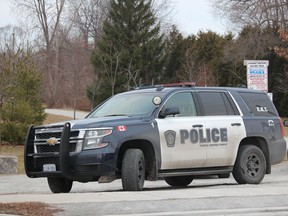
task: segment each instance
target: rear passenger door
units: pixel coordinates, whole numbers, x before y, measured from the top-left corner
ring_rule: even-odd
[[[240,142],[246,135],[245,127],[243,121],[243,119],[238,109],[231,96],[228,92],[224,91],[199,91],[197,94],[200,102],[203,118],[205,120],[206,130],[205,136],[207,145],[207,158],[206,167],[225,166],[230,166],[234,164],[237,153],[238,147]]]

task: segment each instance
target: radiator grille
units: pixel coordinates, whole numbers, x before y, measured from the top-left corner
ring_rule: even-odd
[[[45,144],[38,144],[37,146],[36,144],[37,152],[38,153],[59,153],[60,149],[60,144],[51,145]],[[73,152],[77,151],[76,150],[76,147],[77,143],[75,142],[71,143],[70,141],[70,150],[68,151]]]
[[[48,139],[53,137],[59,139],[61,138],[61,132],[46,132],[42,133],[36,133],[36,139]],[[79,133],[79,131],[71,131],[70,133],[70,137],[78,137]]]
[[[35,149],[38,154],[53,153],[59,153],[60,151],[61,136],[63,128],[64,127],[53,127],[55,128],[40,129],[35,131],[35,139],[34,141]],[[69,152],[75,152],[77,147],[77,143],[79,139],[78,137],[80,132],[78,131],[70,131],[70,141]],[[46,142],[50,139],[55,140],[56,144],[49,144]]]

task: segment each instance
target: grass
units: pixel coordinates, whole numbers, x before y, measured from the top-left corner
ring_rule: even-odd
[[[54,123],[59,122],[61,122],[66,121],[74,119],[66,116],[58,115],[51,114],[47,114],[47,116],[44,122],[43,121],[43,125]]]

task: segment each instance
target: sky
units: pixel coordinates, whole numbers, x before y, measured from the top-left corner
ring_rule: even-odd
[[[216,32],[220,34],[224,34],[227,30],[221,22],[214,17],[212,11],[211,4],[209,0],[172,0],[173,4],[175,5],[174,9],[174,13],[173,20],[178,27],[181,32],[186,35],[192,34],[196,34],[200,31],[205,31],[210,30]],[[12,1],[10,0],[0,0],[0,28],[10,24],[17,24],[17,20],[11,11],[11,7]]]

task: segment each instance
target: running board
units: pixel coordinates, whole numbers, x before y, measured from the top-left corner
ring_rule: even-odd
[[[228,166],[230,167],[216,167],[202,168],[184,169],[163,170],[158,171],[158,177],[163,178],[163,177],[180,176],[192,176],[211,175],[216,175],[220,174],[231,173],[233,170],[233,166]]]

